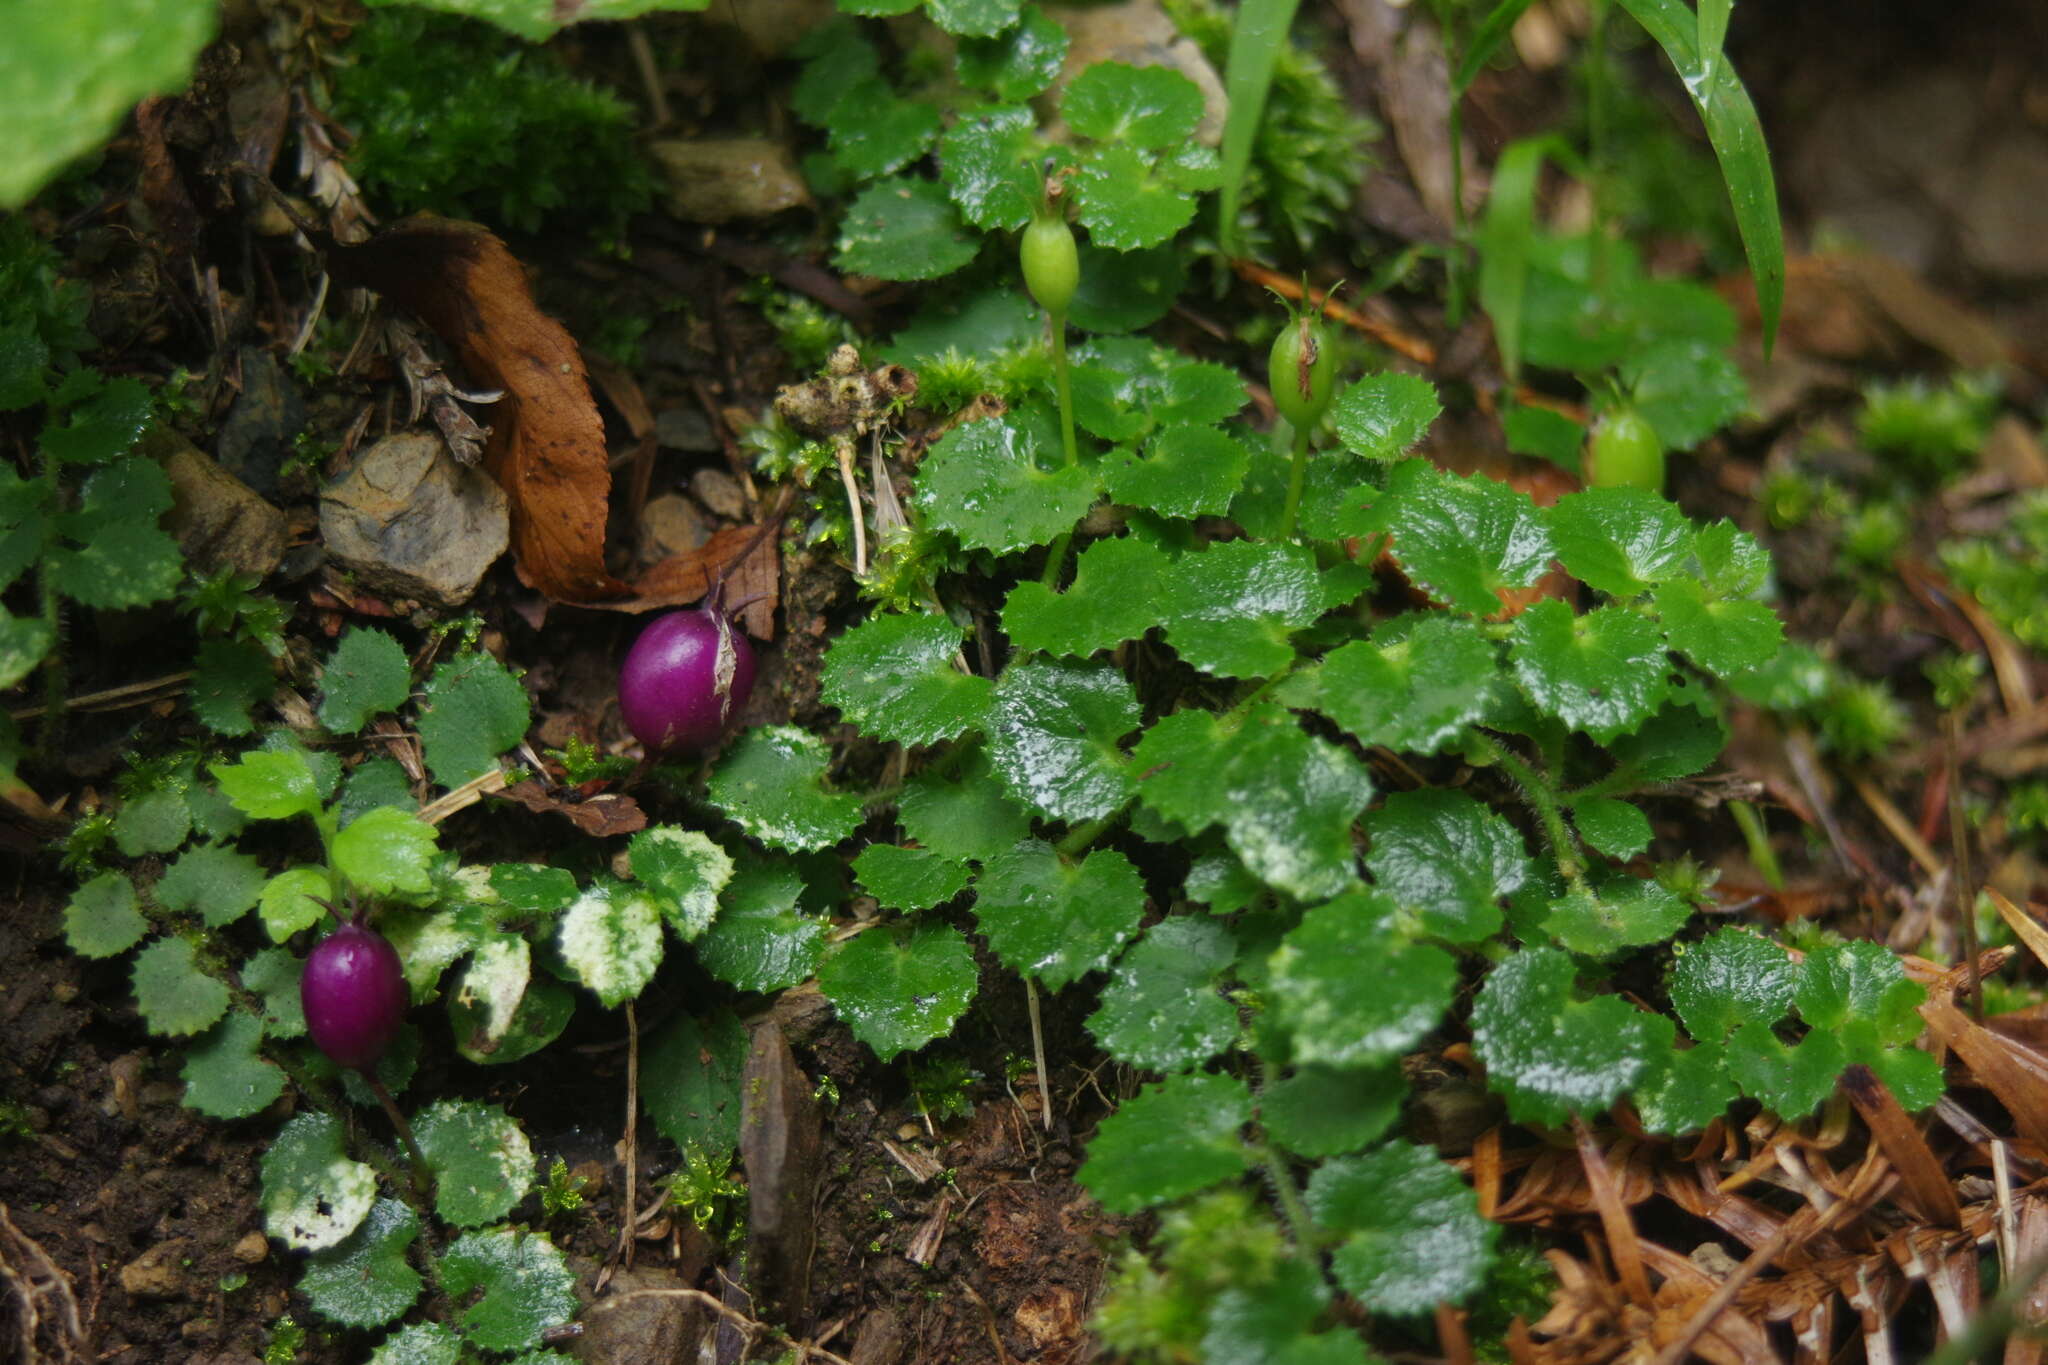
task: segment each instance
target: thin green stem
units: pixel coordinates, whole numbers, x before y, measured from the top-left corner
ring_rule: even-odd
[[[432,1201],[432,1182],[427,1162],[416,1141],[410,1126],[382,1081],[377,1077],[372,1069],[365,1068],[360,1071],[361,1077],[386,1112],[408,1153],[412,1167],[412,1182],[415,1193],[424,1201]]]
[[[1544,775],[1505,746],[1485,736],[1479,736],[1482,751],[1516,783],[1528,805],[1536,815],[1562,874],[1576,887],[1583,881],[1584,859],[1576,839],[1564,820],[1563,809],[1551,784]]]
[[[1283,1155],[1266,1143],[1258,1143],[1251,1148],[1255,1158],[1263,1170],[1269,1187],[1282,1213],[1292,1242],[1306,1252],[1314,1250],[1318,1244],[1313,1221],[1307,1210]]]
[[[1295,536],[1298,514],[1304,488],[1309,454],[1309,432],[1306,427],[1296,428],[1294,435],[1293,454],[1286,500],[1283,513],[1282,540],[1292,540]]]
[[[1096,820],[1083,822],[1072,829],[1055,845],[1056,852],[1062,857],[1071,857],[1088,849],[1122,814],[1127,807],[1128,803]]]
[[[1448,129],[1451,178],[1452,246],[1448,255],[1446,315],[1447,324],[1454,329],[1462,324],[1466,301],[1466,273],[1469,262],[1468,245],[1469,231],[1464,203],[1464,171],[1462,153],[1462,100],[1454,94],[1448,112]]]
[[[1066,464],[1071,467],[1078,463],[1078,452],[1071,395],[1070,376],[1065,335],[1065,314],[1048,311],[1048,318],[1051,330],[1051,347],[1054,364],[1056,389],[1061,422],[1063,449]]]
[[[1608,63],[1607,23],[1611,6],[1608,0],[1593,0],[1591,22],[1587,43],[1589,177],[1595,228],[1594,249],[1594,290],[1596,298],[1605,300],[1610,265],[1608,203],[1606,185],[1611,96]]]

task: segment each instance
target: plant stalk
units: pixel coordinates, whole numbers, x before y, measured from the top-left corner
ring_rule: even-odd
[[[1047,310],[1065,464],[1069,467],[1078,465],[1078,449],[1071,396],[1070,373],[1065,336],[1065,314]],[[1070,530],[1060,534],[1051,545],[1043,572],[1042,583],[1050,590],[1057,591],[1073,534]]]
[[[1305,484],[1305,477],[1309,455],[1309,432],[1305,427],[1295,429],[1288,489],[1283,513],[1282,540],[1293,540],[1295,536],[1299,509]]]
[[[364,1068],[359,1073],[390,1119],[408,1153],[412,1168],[412,1180],[415,1192],[424,1203],[432,1204],[432,1181],[427,1162],[417,1143],[409,1123],[396,1105],[386,1086],[369,1068]]]
[[[1503,745],[1482,735],[1481,740],[1488,757],[1514,781],[1539,821],[1562,874],[1576,887],[1584,882],[1584,862],[1577,841],[1564,820],[1562,808],[1548,780],[1532,766]]]

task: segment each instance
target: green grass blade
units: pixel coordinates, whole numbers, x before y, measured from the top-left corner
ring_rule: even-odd
[[[1521,327],[1531,244],[1535,230],[1535,193],[1544,160],[1551,148],[1552,138],[1538,138],[1514,141],[1501,152],[1494,169],[1486,212],[1479,236],[1481,263],[1479,290],[1481,304],[1491,318],[1504,373],[1511,382],[1519,376]]]
[[[1756,285],[1766,356],[1772,348],[1782,307],[1785,273],[1782,228],[1769,153],[1755,108],[1731,65],[1714,53],[1704,53],[1698,42],[1704,25],[1712,22],[1699,16],[1682,0],[1619,0],[1623,7],[1645,28],[1670,59],[1700,113],[1719,162]],[[1725,9],[1729,0],[1707,0],[1710,6]]]
[[[1223,175],[1219,198],[1218,240],[1227,256],[1239,255],[1237,216],[1255,137],[1281,48],[1285,43],[1299,0],[1242,0],[1232,34],[1225,79],[1228,107],[1221,147]]]
[[[1710,66],[1717,62],[1722,52],[1733,6],[1735,0],[1698,0],[1698,45],[1703,61]]]
[[[1530,6],[1532,0],[1499,0],[1478,28],[1451,83],[1452,99],[1462,96],[1508,38],[1514,25]]]

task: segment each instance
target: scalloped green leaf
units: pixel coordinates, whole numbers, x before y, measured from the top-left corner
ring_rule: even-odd
[[[1854,1021],[1871,1023],[1883,1044],[1895,1046],[1911,1042],[1925,1027],[1918,1011],[1928,996],[1924,987],[1907,977],[1897,956],[1883,945],[1867,941],[1822,945],[1809,952],[1799,968],[1793,1001],[1804,1021],[1818,1029],[1840,1030]]]
[[[645,1039],[640,1083],[640,1099],[662,1135],[682,1147],[719,1152],[730,1151],[738,1142],[743,1108],[742,1081],[748,1049],[748,1032],[735,1013],[722,1008],[701,1019],[682,1012]]]
[[[1648,1131],[1673,1135],[1698,1131],[1723,1114],[1740,1093],[1725,1067],[1721,1047],[1703,1045],[1680,1051],[1670,1043],[1671,1021],[1658,1016],[1651,1018],[1651,1030],[1655,1037],[1648,1070],[1632,1091],[1631,1100]]]
[[[978,242],[967,233],[943,187],[928,179],[901,177],[872,184],[856,198],[843,217],[835,262],[844,271],[883,279],[908,281],[936,278],[967,265],[978,251]]]
[[[693,873],[717,880],[716,865],[685,832],[657,826],[638,834],[628,849],[635,875],[645,883],[663,882],[660,892],[682,900],[694,891]],[[565,908],[579,893],[574,875],[566,869],[520,862],[491,864],[487,876],[490,891],[506,913],[547,918]],[[652,854],[643,851],[643,844],[656,845]]]
[[[278,1040],[301,1037],[306,1030],[301,997],[302,961],[285,948],[273,947],[256,952],[243,966],[241,973],[243,985],[260,997],[263,1011],[261,1021],[264,1035]]]
[[[883,1063],[949,1033],[974,998],[978,979],[972,951],[960,931],[935,919],[870,929],[854,937],[819,967],[819,985],[856,1038],[869,1046]]]
[[[336,734],[353,735],[374,715],[398,711],[410,694],[410,663],[404,650],[394,638],[380,629],[353,627],[340,637],[321,674],[323,696],[317,713],[322,724]]]
[[[1649,819],[1639,807],[1617,798],[1595,796],[1576,801],[1571,806],[1573,822],[1580,836],[1590,847],[1611,858],[1625,861],[1643,852],[1650,844],[1653,832]]]
[[[509,1352],[542,1345],[545,1329],[572,1321],[579,1309],[574,1277],[562,1253],[545,1236],[504,1226],[467,1233],[450,1245],[440,1262],[440,1277],[445,1290],[459,1300],[480,1290],[480,1297],[462,1312],[459,1330],[472,1343],[487,1350]]]
[[[1455,995],[1458,973],[1454,960],[1440,948],[1405,941],[1394,923],[1398,908],[1389,897],[1375,890],[1358,890],[1309,911],[1282,940],[1270,963],[1274,1019],[1290,1031],[1294,1060],[1343,1067],[1371,1066],[1398,1058],[1440,1022]]]
[[[1111,497],[1118,503],[1144,508],[1165,516],[1183,518],[1225,515],[1250,467],[1250,454],[1239,440],[1211,426],[1185,423],[1163,427],[1148,442],[1143,458],[1128,450],[1113,451],[1103,460],[1103,475]]]
[[[334,901],[334,888],[326,870],[318,867],[297,867],[278,874],[265,883],[257,902],[259,916],[272,942],[281,943],[295,934],[318,923],[328,913],[321,901]]]
[[[1037,4],[1022,4],[1017,25],[992,37],[962,37],[957,48],[955,71],[961,84],[988,93],[1003,101],[1023,101],[1044,92],[1058,77],[1070,45],[1065,28],[1045,14]]]
[[[1097,475],[1090,467],[1064,465],[1049,471],[1039,467],[1040,441],[1034,430],[1005,415],[960,424],[930,448],[917,474],[916,501],[933,525],[953,533],[966,547],[1006,553],[1048,543],[1072,528],[1094,503],[1097,492]]]
[[[127,950],[141,940],[148,930],[132,881],[123,873],[108,870],[83,883],[66,904],[63,921],[66,942],[72,951],[86,958],[107,958]]]
[[[960,861],[981,862],[1005,850],[1030,833],[1030,816],[1010,799],[994,773],[985,752],[977,749],[948,777],[929,770],[911,778],[898,798],[898,818],[907,834],[936,855]]]
[[[1666,987],[1671,1002],[1691,1037],[1704,1043],[1719,1042],[1742,1023],[1774,1024],[1783,1018],[1791,1006],[1799,971],[1780,947],[1751,932],[1727,926],[1696,943],[1676,945]]]
[[[1573,960],[1561,950],[1534,946],[1514,953],[1494,967],[1476,998],[1471,1017],[1475,1051],[1486,1068],[1489,1088],[1504,1096],[1516,1121],[1560,1127],[1574,1116],[1600,1112],[1646,1075],[1652,1050],[1645,1018],[1615,996],[1601,996],[1587,1002],[1573,999]]]
[[[362,1223],[376,1201],[377,1182],[372,1168],[347,1156],[342,1122],[324,1112],[302,1112],[286,1122],[273,1140],[261,1163],[262,1204],[267,1232],[296,1249],[316,1251],[339,1244]]]
[[[1385,461],[1397,460],[1421,441],[1442,410],[1435,388],[1427,380],[1411,375],[1389,372],[1365,376],[1345,386],[1336,396],[1330,417],[1340,438],[1349,449],[1366,458]]]
[[[860,884],[885,910],[916,911],[944,904],[965,888],[971,875],[964,864],[925,849],[908,848],[890,844],[874,844],[867,847],[853,860],[853,869]]]
[[[363,814],[335,835],[331,845],[331,865],[350,884],[370,894],[426,895],[433,890],[432,861],[437,851],[438,828],[417,818],[411,811],[393,807],[380,807]]]
[[[1715,596],[1725,598],[1748,597],[1761,591],[1769,580],[1771,572],[1770,555],[1755,538],[1725,519],[1697,531],[1694,548],[1704,581]]]
[[[1240,1131],[1251,1115],[1251,1099],[1242,1082],[1230,1077],[1189,1073],[1169,1076],[1159,1085],[1147,1087],[1102,1121],[1077,1177],[1107,1211],[1126,1215],[1240,1176],[1249,1161]]]
[[[1267,1084],[1260,1097],[1260,1120],[1273,1140],[1299,1157],[1318,1158],[1356,1151],[1381,1136],[1397,1119],[1410,1091],[1397,1063],[1365,1068],[1341,1068],[1312,1065],[1299,1068],[1293,1075]]]
[[[1623,360],[1620,368],[1622,384],[1629,390],[1632,410],[1649,422],[1664,446],[1673,450],[1688,450],[1750,407],[1750,389],[1726,348],[1695,337],[1658,339]]]
[[[1207,673],[1231,677],[1265,677],[1286,667],[1296,658],[1290,635],[1321,617],[1325,607],[1325,591],[1312,552],[1300,545],[1231,541],[1180,557],[1166,576],[1165,591],[1153,604],[1165,625],[1167,641],[1188,664]]]
[[[1356,883],[1351,829],[1375,790],[1368,773],[1347,751],[1303,732],[1293,716],[1277,706],[1259,705],[1247,712],[1234,730],[1207,710],[1191,709],[1170,715],[1148,730],[1132,755],[1140,796],[1150,808],[1196,832],[1222,823],[1228,843],[1249,870],[1269,884],[1305,900],[1335,896]]]
[[[517,678],[491,654],[474,650],[441,664],[424,687],[416,721],[425,763],[437,784],[453,788],[495,769],[499,755],[519,744],[532,720],[529,699]]]
[[[261,749],[246,753],[235,763],[213,763],[210,772],[233,806],[252,819],[277,820],[319,812],[322,800],[313,772],[305,756],[298,752]]]
[[[462,1342],[455,1332],[439,1323],[427,1322],[405,1326],[388,1336],[367,1358],[367,1365],[458,1365],[462,1357]]]
[[[988,37],[1001,33],[1016,23],[1020,14],[1021,0],[926,0],[926,13],[933,23],[947,33],[961,37]]]
[[[207,844],[188,849],[170,864],[153,889],[156,900],[165,910],[197,912],[209,927],[220,928],[235,921],[256,905],[268,877],[258,860],[225,844]]]
[[[499,1106],[470,1101],[443,1100],[428,1107],[414,1122],[416,1141],[435,1175],[436,1213],[444,1222],[459,1228],[474,1227],[506,1216],[534,1184],[534,1154],[522,1128]]]
[[[1596,887],[1580,886],[1551,901],[1542,927],[1560,944],[1573,952],[1596,957],[1610,956],[1627,948],[1662,942],[1678,931],[1693,914],[1690,904],[1656,881],[1621,875]]]
[[[1149,541],[1127,536],[1093,542],[1077,557],[1073,583],[1059,594],[1037,581],[1021,581],[1011,591],[1003,611],[1003,628],[1018,649],[1082,658],[1142,636],[1159,622],[1155,603],[1172,565],[1165,553]]]
[[[1353,641],[1329,653],[1319,665],[1289,677],[1276,694],[1288,705],[1312,709],[1330,718],[1367,745],[1381,745],[1402,753],[1433,753],[1454,742],[1484,711],[1490,689],[1501,674],[1494,648],[1474,621],[1432,614],[1415,622],[1412,629],[1396,635],[1383,626],[1370,641]]]
[[[1316,1266],[1292,1257],[1275,1265],[1270,1279],[1254,1288],[1235,1283],[1215,1294],[1207,1312],[1207,1326],[1201,1340],[1201,1360],[1242,1365],[1373,1365],[1377,1358],[1369,1356],[1364,1342],[1349,1328],[1341,1326],[1317,1333],[1307,1330],[1323,1316],[1330,1295]]]
[[[1050,818],[1073,822],[1101,818],[1120,807],[1132,792],[1132,775],[1117,741],[1137,727],[1141,715],[1132,687],[1115,668],[1105,665],[1031,660],[1008,668],[997,682],[988,724],[991,765],[1009,792],[1024,805]]]
[[[1098,1008],[1086,1024],[1104,1050],[1129,1066],[1158,1071],[1184,1070],[1199,1065],[1229,1046],[1239,1032],[1236,1010],[1217,990],[1217,977],[1233,960],[1236,948],[1226,928],[1212,920],[1174,916],[1154,926],[1113,967]]]
[[[1509,662],[1518,684],[1539,710],[1598,738],[1607,738],[1640,725],[1669,694],[1671,669],[1660,630],[1648,618],[1624,607],[1608,606],[1576,616],[1567,604],[1550,598],[1534,604],[1517,616],[1510,633]]]
[[[1529,495],[1483,475],[1457,476],[1440,471],[1421,459],[1394,464],[1385,490],[1358,489],[1357,500],[1366,510],[1357,523],[1356,533],[1391,532],[1391,552],[1411,579],[1432,596],[1461,611],[1485,618],[1501,609],[1500,591],[1531,587],[1547,569],[1555,552],[1542,514]]]
[[[1204,104],[1200,88],[1186,76],[1165,66],[1137,66],[1107,60],[1090,65],[1071,81],[1061,103],[1061,116],[1074,132],[1096,140],[1143,148],[1168,148],[1187,142],[1202,119]]]
[[[193,945],[182,938],[160,938],[138,952],[132,967],[132,981],[138,1011],[152,1034],[178,1037],[200,1032],[222,1017],[230,1002],[228,987],[199,968]]]
[[[1702,669],[1724,678],[1767,663],[1776,655],[1785,640],[1782,622],[1771,608],[1760,602],[1745,600],[1710,600],[1700,582],[1681,580],[1660,586],[1655,595],[1655,608],[1671,648],[1684,654]]]
[[[245,1118],[263,1110],[283,1093],[285,1077],[281,1069],[262,1056],[263,1023],[256,1017],[238,1010],[230,1012],[189,1047],[180,1076],[186,1084],[183,1104],[217,1119]]]
[[[1073,349],[1072,389],[1076,423],[1093,434],[1112,441],[1137,441],[1153,432],[1183,425],[1209,427],[1241,411],[1248,398],[1242,375],[1228,367],[1191,358],[1138,337],[1104,336],[1094,338]]]
[[[1522,836],[1507,820],[1466,793],[1439,787],[1396,793],[1365,819],[1370,845],[1366,861],[1377,885],[1405,910],[1416,915],[1424,931],[1460,943],[1476,942],[1495,932],[1503,922],[1499,903],[1519,890],[1530,876],[1531,866]]]
[[[900,98],[882,78],[862,82],[849,90],[828,121],[830,149],[839,169],[854,180],[864,180],[896,172],[922,156],[938,139],[942,125],[938,107],[928,101]],[[848,106],[858,110],[858,117],[847,117]]]
[[[1746,1094],[1761,1101],[1780,1116],[1793,1121],[1811,1114],[1833,1091],[1838,1077],[1850,1059],[1841,1040],[1832,1033],[1816,1030],[1794,1045],[1787,1045],[1766,1024],[1751,1022],[1742,1024],[1727,1041],[1723,1055],[1727,1071]]]
[[[1005,964],[1056,991],[1088,972],[1104,967],[1137,929],[1146,905],[1144,882],[1127,858],[1114,850],[1096,849],[1074,864],[1062,859],[1049,843],[1026,839],[985,863],[977,885],[975,917],[990,947]]]
[[[94,470],[79,488],[74,509],[57,515],[51,524],[61,539],[45,548],[41,571],[47,585],[85,606],[102,609],[122,609],[147,605],[172,595],[184,573],[178,542],[156,525],[158,517],[172,506],[169,478],[154,461],[136,456]],[[138,395],[140,418],[125,400],[107,406],[121,410],[105,418],[82,419],[68,427],[44,432],[44,454],[62,460],[58,442],[77,435],[80,447],[92,449],[91,458],[105,458],[109,438],[125,449],[149,419],[149,395],[136,380],[110,382],[105,397],[111,399],[117,387]]]
[[[1077,216],[1097,245],[1123,251],[1152,247],[1167,241],[1192,221],[1197,204],[1192,189],[1163,159],[1122,143],[1092,147],[1080,162],[1073,184],[1078,206]]]
[[[455,979],[449,994],[449,1009],[459,1046],[468,1053],[494,1054],[513,1028],[533,977],[531,945],[519,934],[488,934],[477,940],[467,962]],[[589,945],[584,951],[599,952],[598,945]],[[409,969],[416,960],[407,958]]]
[[[862,819],[862,802],[858,794],[829,792],[822,785],[831,760],[831,747],[821,738],[791,726],[763,726],[747,732],[733,744],[707,781],[707,797],[753,837],[771,847],[799,853],[827,847],[849,837]]]
[[[967,221],[984,230],[1017,230],[1030,221],[1043,195],[1046,145],[1038,133],[1036,118],[1029,109],[1020,105],[991,108],[963,117],[940,141],[940,162],[953,200]]]
[[[1633,598],[1683,574],[1693,551],[1695,531],[1679,509],[1654,492],[1634,487],[1592,488],[1562,497],[1549,511],[1550,532],[1560,561],[1571,574],[1595,589],[1621,599]]]
[[[630,884],[600,881],[584,892],[561,916],[556,937],[561,956],[579,982],[592,991],[606,1008],[614,1008],[638,996],[652,978],[663,957],[662,911],[655,897]]]
[[[201,642],[194,657],[193,674],[188,697],[195,719],[216,734],[231,737],[249,735],[255,728],[252,709],[271,695],[276,685],[270,654],[259,644],[244,640],[211,638]]]
[[[967,632],[941,615],[930,613],[889,613],[874,616],[838,635],[827,654],[823,670],[823,698],[869,735],[907,745],[930,744],[982,726],[993,687],[990,680],[960,671],[954,662]]]
[[[310,1255],[297,1285],[319,1315],[346,1327],[371,1328],[388,1323],[406,1311],[417,1299],[423,1284],[422,1276],[408,1262],[407,1251],[422,1230],[417,1215],[399,1199],[379,1199],[355,1231],[340,1244]]]
[[[1431,1150],[1397,1140],[1363,1156],[1329,1160],[1311,1176],[1304,1198],[1318,1225],[1345,1237],[1330,1256],[1337,1282],[1377,1312],[1410,1316],[1428,1313],[1440,1303],[1460,1301],[1481,1287],[1490,1268],[1499,1226],[1481,1216],[1473,1190]]]
[[[823,944],[824,924],[798,909],[804,881],[792,865],[778,861],[742,864],[722,896],[720,914],[696,945],[697,956],[707,971],[742,990],[773,991],[797,984],[812,974]]]
[[[717,914],[719,894],[732,878],[735,864],[728,853],[703,833],[657,825],[636,833],[628,847],[629,864],[636,880],[653,897],[664,918],[682,941],[690,942],[705,932]],[[534,869],[538,872],[552,872],[556,869]]]
[[[136,858],[151,853],[167,853],[179,848],[193,828],[193,817],[186,795],[167,789],[148,792],[125,803],[115,816],[114,831],[115,845],[125,857]]]

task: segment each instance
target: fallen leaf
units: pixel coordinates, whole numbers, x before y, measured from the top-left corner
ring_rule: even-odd
[[[591,837],[604,837],[635,832],[646,827],[646,815],[633,798],[628,795],[605,793],[585,798],[573,788],[555,788],[543,781],[529,778],[495,793],[496,798],[514,803],[534,812],[559,814]]]

